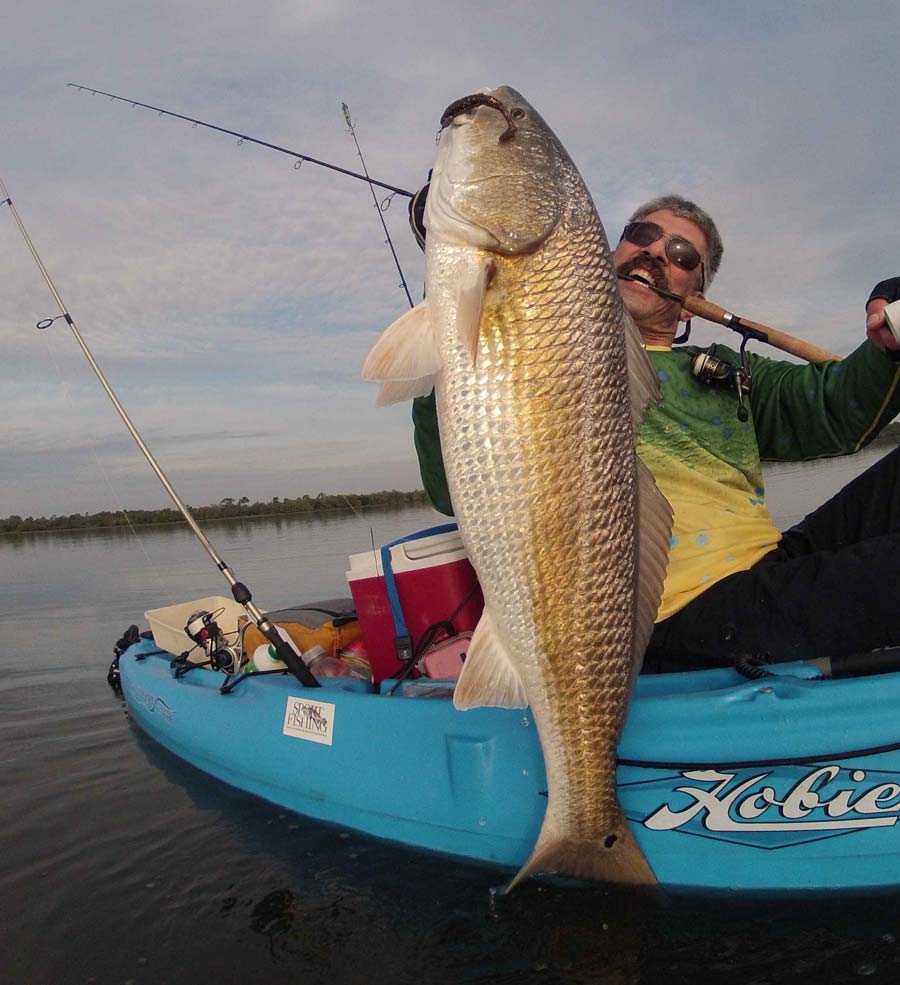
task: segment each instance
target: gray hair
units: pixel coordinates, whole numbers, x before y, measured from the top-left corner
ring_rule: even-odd
[[[630,217],[629,222],[638,221],[655,212],[665,210],[670,211],[678,217],[692,221],[703,233],[708,245],[708,254],[706,266],[706,287],[711,282],[720,265],[724,249],[723,242],[716,226],[711,217],[702,209],[694,203],[678,195],[665,195],[651,200],[638,207]]]

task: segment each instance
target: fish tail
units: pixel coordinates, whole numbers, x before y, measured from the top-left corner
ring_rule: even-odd
[[[610,832],[601,839],[584,839],[558,834],[554,825],[545,823],[529,858],[510,882],[500,890],[500,894],[507,894],[522,880],[535,873],[553,873],[602,882],[643,887],[657,887],[657,880],[624,817],[620,815],[617,821],[610,825]]]

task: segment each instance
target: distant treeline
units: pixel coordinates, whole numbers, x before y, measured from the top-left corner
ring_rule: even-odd
[[[319,494],[315,496],[306,495],[294,499],[274,497],[271,501],[251,502],[247,497],[233,498],[228,496],[215,505],[188,508],[198,522],[222,519],[297,514],[313,514],[340,511],[349,512],[377,507],[401,507],[413,505],[428,505],[429,501],[423,490],[409,491],[390,490],[363,494]],[[179,511],[173,507],[157,510],[133,510],[113,512],[109,511],[46,517],[23,517],[15,515],[0,520],[0,534],[116,527],[186,522]]]
[[[340,511],[349,512],[377,507],[401,507],[413,505],[430,505],[424,490],[406,491],[391,490],[362,494],[330,494],[320,493],[315,496],[305,495],[294,499],[274,497],[271,501],[251,502],[246,496],[238,498],[225,497],[218,504],[189,508],[199,522],[221,519],[321,513]],[[0,534],[81,529],[147,525],[185,522],[179,511],[172,507],[158,510],[134,510],[113,512],[109,511],[46,517],[23,517],[15,515],[0,520]],[[900,421],[894,421],[886,426],[873,443],[880,446],[900,445]]]

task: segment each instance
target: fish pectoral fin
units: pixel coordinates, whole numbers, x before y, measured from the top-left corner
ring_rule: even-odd
[[[514,708],[526,708],[528,703],[523,682],[510,657],[505,643],[497,632],[494,620],[488,608],[485,608],[473,635],[454,694],[454,706],[461,710],[483,706]]]
[[[368,354],[362,369],[362,378],[368,380],[416,381],[432,377],[441,369],[442,361],[437,346],[427,303],[423,301],[405,313],[386,329]]]
[[[657,402],[661,401],[661,393],[657,376],[644,348],[641,334],[630,315],[624,314],[624,331],[626,343],[626,353],[632,421],[636,432],[639,429],[645,408],[650,401]]]
[[[382,384],[376,400],[376,406],[383,406],[412,399],[416,397],[428,395],[435,386],[437,374],[413,380],[388,381]]]
[[[495,262],[487,257],[461,281],[457,302],[456,327],[458,335],[471,359],[471,368],[475,368],[480,334],[485,295],[496,270]]]
[[[638,457],[636,461],[637,477],[637,585],[635,631],[633,661],[634,674],[639,673],[644,654],[654,627],[663,590],[673,521],[673,511],[668,501],[659,489],[651,472]]]

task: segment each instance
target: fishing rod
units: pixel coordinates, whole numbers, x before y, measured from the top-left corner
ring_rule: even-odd
[[[372,178],[367,174],[361,174],[278,145],[226,128],[168,110],[125,97],[73,83],[66,84],[80,91],[107,96],[110,100],[129,103],[134,107],[142,107],[156,112],[161,116],[168,116],[189,122],[195,127],[200,126],[239,138],[239,143],[250,142],[288,155],[302,162],[308,162],[366,182],[371,186],[376,186],[412,199],[416,193]]]
[[[416,307],[412,299],[398,258],[384,218],[385,204],[379,204],[371,182],[369,186],[372,194],[373,203],[378,214],[386,238],[385,242],[389,247],[401,281],[400,285],[404,290],[411,308]],[[342,106],[343,115],[356,147],[357,153],[366,176],[368,179],[368,172],[350,115],[348,105],[343,101]],[[390,202],[390,196],[385,202]]]
[[[620,273],[618,278],[639,283],[661,296],[677,302],[687,311],[705,320],[724,325],[742,335],[744,339],[751,338],[764,342],[780,350],[799,357],[811,363],[819,363],[832,360],[839,361],[843,358],[822,348],[760,323],[754,322],[733,314],[722,307],[697,296],[682,296],[652,284],[643,278]]]
[[[391,253],[401,281],[400,285],[406,294],[410,307],[414,306],[402,269],[384,219],[384,215],[394,195],[399,194],[414,199],[415,193],[374,179],[370,176],[361,151],[346,103],[342,104],[344,116],[357,149],[357,153],[363,166],[364,175],[245,134],[142,102],[74,83],[66,84],[78,90],[106,96],[111,100],[131,103],[132,107],[138,106],[155,111],[161,116],[168,116],[190,122],[194,128],[200,126],[239,138],[238,144],[248,141],[289,155],[297,159],[296,169],[305,161],[366,182],[369,186]],[[375,194],[375,185],[392,193],[380,204]]]
[[[78,344],[130,433],[169,495],[208,554],[230,585],[235,601],[242,606],[288,668],[305,687],[320,687],[319,683],[302,660],[281,636],[273,623],[253,602],[250,591],[236,577],[228,565],[217,553],[169,481],[142,438],[96,362],[65,305],[31,239],[17,210],[1,178],[0,181],[0,206],[8,205],[23,238],[62,314],[39,321],[36,328],[47,329],[57,320],[64,319],[71,329]]]

